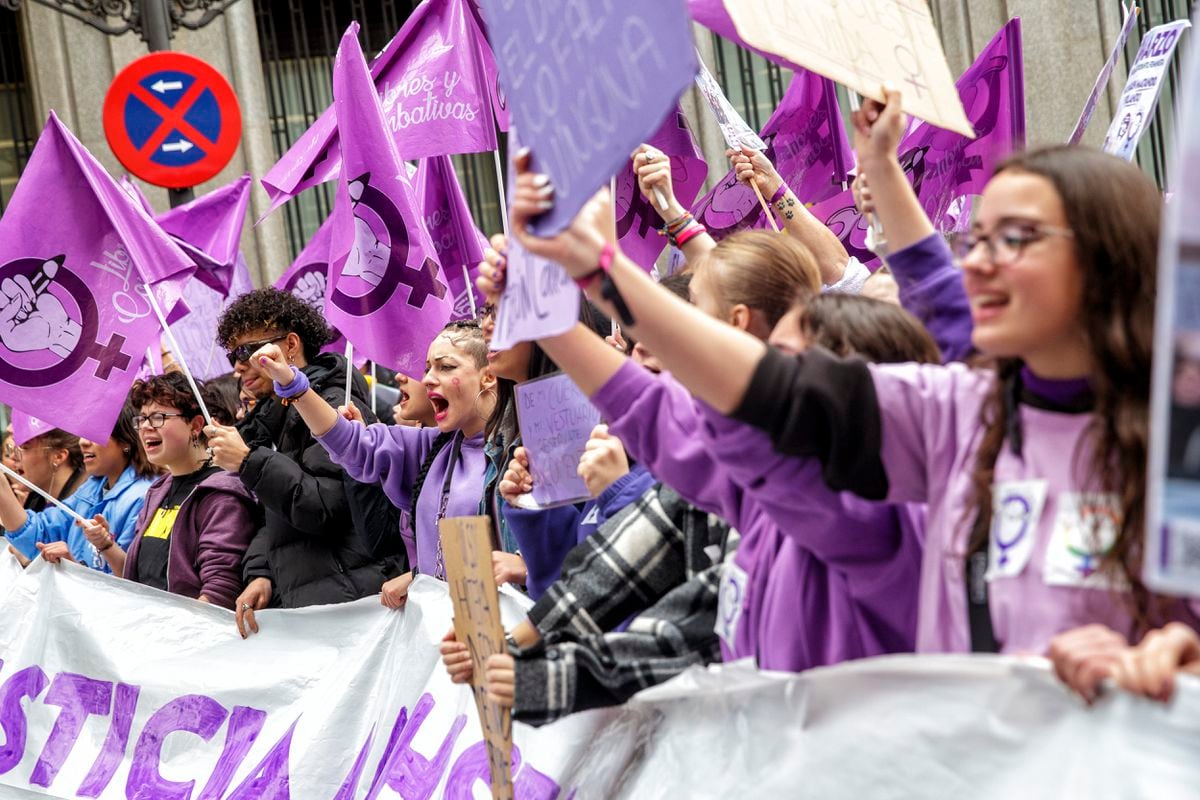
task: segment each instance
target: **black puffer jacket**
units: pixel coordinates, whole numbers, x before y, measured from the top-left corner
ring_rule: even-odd
[[[332,462],[296,411],[272,397],[258,403],[238,426],[243,439],[252,448],[239,473],[244,485],[258,497],[266,512],[265,526],[255,537],[247,552],[243,570],[246,583],[261,576],[273,580],[272,605],[289,608],[345,602],[378,593],[383,582],[401,572],[401,559],[381,554],[377,543],[368,542],[356,526],[347,497],[345,472]],[[321,354],[303,369],[315,391],[334,407],[345,403],[345,358],[336,354]],[[375,420],[368,407],[366,380],[355,370],[352,383],[352,399],[369,422]]]

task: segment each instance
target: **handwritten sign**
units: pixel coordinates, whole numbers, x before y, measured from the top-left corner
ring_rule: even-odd
[[[577,474],[578,465],[592,430],[600,421],[599,413],[587,397],[565,374],[555,374],[516,385],[516,400],[523,445],[528,452],[533,480],[533,500],[542,508],[588,500],[590,495],[584,482]]]
[[[974,135],[961,103],[926,2],[876,0],[870,3],[832,3],[827,0],[726,0],[726,8],[741,38],[753,47],[778,55],[853,89],[861,95],[883,101],[883,84],[891,81],[902,93],[903,110],[932,124],[970,137]]]
[[[743,146],[760,151],[766,149],[766,144],[733,107],[714,77],[701,61],[700,69],[695,78],[695,83],[713,114],[729,148],[739,149]]]
[[[513,739],[511,709],[494,704],[487,699],[483,684],[484,669],[489,655],[506,653],[504,630],[501,620],[499,597],[492,568],[492,542],[489,516],[444,518],[439,525],[448,583],[454,610],[454,624],[457,640],[467,644],[473,663],[472,687],[486,744],[493,800],[514,800],[511,768]]]
[[[1127,38],[1135,25],[1140,10],[1136,5],[1125,10],[1124,22],[1107,60],[1103,65],[1073,130],[1068,140],[1068,144],[1079,144],[1096,109],[1101,95],[1107,87],[1112,71],[1124,49]]]
[[[496,350],[508,349],[520,342],[562,334],[571,328],[578,320],[580,304],[579,289],[566,273],[558,264],[534,255],[523,249],[514,237],[508,243],[506,286],[499,303],[491,347]]]
[[[1185,19],[1158,26],[1150,30],[1143,38],[1133,65],[1129,70],[1128,77],[1115,113],[1102,145],[1104,151],[1128,160],[1132,160],[1142,135],[1152,120],[1162,86],[1176,46],[1184,30],[1190,27],[1190,22]]]
[[[684,0],[609,0],[604,3],[563,3],[559,0],[481,0],[514,124],[532,151],[534,168],[551,176],[557,189],[554,207],[536,220],[535,230],[545,236],[562,230],[595,192],[623,167],[631,152],[657,130],[698,69]]]

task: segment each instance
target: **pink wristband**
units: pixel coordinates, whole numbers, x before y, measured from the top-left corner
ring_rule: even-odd
[[[682,233],[676,237],[676,246],[680,248],[688,241],[698,235],[707,232],[705,226],[699,223],[690,226]]]
[[[612,243],[606,242],[601,251],[598,260],[596,269],[579,278],[575,281],[577,285],[581,290],[585,290],[589,287],[599,278],[601,274],[606,273],[611,269],[611,265],[615,255],[615,249]]]

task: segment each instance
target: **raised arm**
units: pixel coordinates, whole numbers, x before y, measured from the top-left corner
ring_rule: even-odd
[[[679,236],[684,241],[678,245],[688,263],[692,263],[715,246],[715,240],[706,232],[688,233],[684,223],[691,219],[690,212],[679,203],[673,190],[670,157],[643,143],[633,154],[633,166],[642,193],[660,214],[669,229],[676,226],[680,230],[671,232],[671,243],[676,244],[675,237]],[[666,201],[666,208],[659,207],[658,194]],[[700,225],[693,221],[690,225]]]

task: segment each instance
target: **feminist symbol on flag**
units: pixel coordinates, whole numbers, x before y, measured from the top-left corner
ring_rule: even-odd
[[[106,345],[98,341],[99,316],[96,303],[86,283],[64,266],[65,256],[59,255],[49,259],[27,257],[14,260],[0,266],[0,381],[23,387],[45,387],[65,380],[78,371],[89,357],[98,363],[94,376],[105,381],[113,369],[126,369],[132,357],[122,351],[126,339],[121,334],[112,333]]]
[[[419,309],[424,307],[427,298],[433,296],[442,300],[448,288],[437,278],[438,264],[428,257],[420,267],[410,267],[406,264],[409,253],[409,235],[403,215],[386,194],[370,184],[370,174],[366,173],[349,183],[356,229],[355,244],[341,268],[341,279],[331,292],[331,301],[346,313],[362,317],[375,312],[388,302],[400,284],[410,287],[409,305]],[[348,277],[357,279],[368,288],[363,295],[351,295],[343,290]]]

